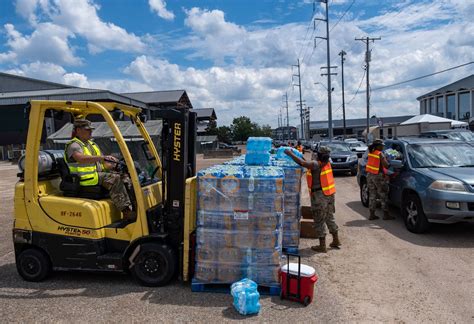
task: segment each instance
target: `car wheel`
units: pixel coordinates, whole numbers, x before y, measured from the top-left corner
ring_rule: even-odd
[[[36,282],[42,281],[47,277],[50,272],[51,268],[51,264],[49,258],[46,253],[38,249],[33,248],[29,248],[20,253],[16,261],[17,270],[21,277],[27,281]]]
[[[356,176],[357,174],[357,169],[356,168],[352,168],[350,172],[351,176]]]
[[[140,246],[140,250],[135,260],[135,263],[131,270],[132,274],[139,283],[145,286],[151,287],[164,286],[169,282],[175,273],[177,265],[176,266],[177,260],[174,250],[165,244],[150,243],[146,243]]]
[[[402,207],[402,213],[406,228],[411,232],[416,233],[423,233],[427,231],[429,227],[429,222],[428,222],[423,210],[420,199],[417,195],[412,193],[412,194],[407,195],[406,199],[403,200]]]
[[[362,203],[364,207],[369,207],[369,192],[367,182],[368,181],[364,178],[361,179],[360,192],[360,198]]]

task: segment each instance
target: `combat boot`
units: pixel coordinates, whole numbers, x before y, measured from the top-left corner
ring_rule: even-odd
[[[385,210],[383,214],[383,220],[393,220],[396,218],[393,216],[391,216],[388,210]]]
[[[339,248],[341,245],[340,241],[338,237],[338,232],[334,232],[336,233],[332,233],[333,240],[332,241],[330,244],[330,247],[335,248]]]
[[[370,214],[368,219],[370,220],[374,220],[379,219],[379,217],[375,215],[375,210],[370,210]]]
[[[319,240],[319,246],[313,246],[310,248],[314,251],[321,253],[327,253],[326,242],[326,241],[325,237],[320,237]]]

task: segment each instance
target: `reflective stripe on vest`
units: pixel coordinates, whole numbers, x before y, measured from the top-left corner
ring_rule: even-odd
[[[329,196],[335,193],[336,192],[335,185],[332,168],[330,163],[328,161],[321,169],[320,176],[321,188],[324,195]]]
[[[368,156],[368,160],[366,166],[366,172],[374,174],[378,174],[380,169],[380,155],[381,151],[375,150],[371,153],[369,152]]]
[[[83,154],[87,156],[102,156],[99,147],[93,142],[89,140],[88,143],[93,150],[95,154],[93,154],[87,145],[86,145],[76,137],[66,144],[64,159],[68,166],[71,174],[77,174],[80,178],[80,186],[93,186],[98,184],[98,172],[96,163],[88,164],[79,163],[75,162],[69,162],[67,156],[67,149],[72,143],[76,143],[80,145],[83,151]]]
[[[335,187],[335,182],[333,176],[332,168],[329,162],[323,168],[320,173],[320,179],[321,189],[325,195],[331,195],[335,193],[336,192]],[[306,177],[308,186],[308,189],[311,195],[312,189],[312,173],[310,169],[308,169],[306,173]]]
[[[307,169],[306,176],[307,183],[308,187],[308,189],[311,195],[312,183],[312,173],[310,169]]]

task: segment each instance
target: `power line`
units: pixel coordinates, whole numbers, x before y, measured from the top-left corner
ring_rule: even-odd
[[[348,105],[355,99],[359,92],[363,82],[365,78],[366,71],[364,69],[364,71],[363,75],[361,79],[358,87],[352,98],[345,104]],[[342,106],[342,105],[335,110],[336,113],[340,108],[341,110]]]
[[[351,4],[348,7],[343,14],[335,24],[331,27],[330,31],[332,31],[338,24],[343,18],[351,8],[355,2],[355,0],[353,0]]]
[[[452,70],[465,66],[469,65],[474,63],[474,61],[473,61],[466,63],[456,66],[440,71],[439,71],[425,75],[411,79],[404,81],[398,82],[393,84],[380,87],[373,89],[372,90],[372,91],[376,91],[403,84],[422,79],[428,77],[446,72]]]

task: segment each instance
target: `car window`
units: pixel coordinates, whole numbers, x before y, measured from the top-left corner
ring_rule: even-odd
[[[444,134],[445,135],[449,138],[451,139],[463,141],[470,141],[474,140],[474,137],[472,133],[470,132],[453,132]]]
[[[408,146],[407,151],[411,163],[414,168],[432,168],[455,167],[463,167],[474,166],[474,147],[466,144],[440,143],[424,143],[422,144],[412,144]]]
[[[328,144],[324,144],[324,146],[328,146],[332,152],[339,151],[350,151],[349,146],[345,144],[339,143],[326,143]]]

